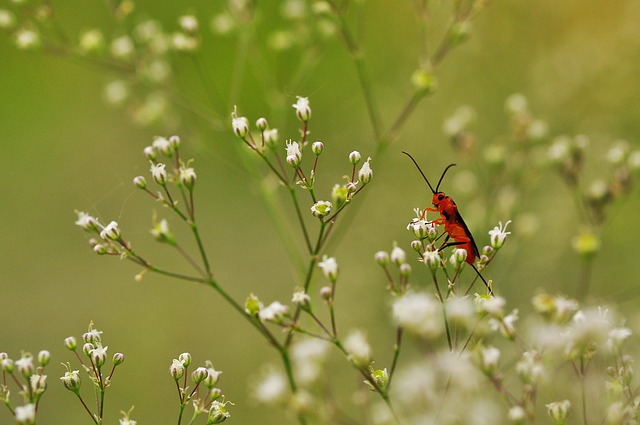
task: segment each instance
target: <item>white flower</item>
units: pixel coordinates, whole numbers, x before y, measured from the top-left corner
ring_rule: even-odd
[[[504,314],[504,307],[506,303],[504,298],[498,296],[490,297],[481,296],[476,293],[474,301],[478,312],[487,314],[495,318],[501,318]]]
[[[474,305],[469,296],[462,297],[451,297],[446,300],[446,306],[447,316],[450,321],[455,324],[470,329],[476,321],[476,317]]]
[[[288,307],[284,305],[277,301],[275,301],[266,307],[262,309],[258,313],[260,320],[265,321],[281,321],[285,315],[288,311]]]
[[[244,139],[247,135],[249,131],[249,123],[247,117],[237,117],[234,110],[232,114],[232,127],[234,132],[239,138]]]
[[[117,222],[111,221],[100,233],[100,237],[105,240],[112,240],[117,241],[120,237],[120,230]]]
[[[406,255],[405,251],[396,245],[394,243],[394,246],[389,257],[391,262],[396,265],[400,265],[404,263],[406,263]]]
[[[293,167],[297,167],[301,161],[302,157],[302,153],[300,149],[300,145],[295,141],[291,140],[287,140],[285,148],[286,150],[286,161],[289,165]]]
[[[115,80],[108,83],[104,88],[104,96],[106,100],[109,104],[116,105],[120,105],[128,98],[130,93],[128,84],[122,80]]]
[[[151,146],[157,151],[161,153],[166,156],[170,156],[173,152],[172,144],[170,142],[167,138],[160,136],[156,136],[153,141]]]
[[[78,218],[74,223],[79,226],[88,231],[95,230],[97,227],[97,220],[93,217],[88,214],[88,213],[80,211],[76,211]]]
[[[320,218],[327,216],[330,212],[333,206],[331,202],[327,201],[318,201],[311,207],[311,211],[314,216]]]
[[[183,362],[177,359],[173,359],[172,363],[169,369],[169,372],[172,377],[177,381],[179,379],[184,375],[185,369]]]
[[[23,28],[18,30],[15,34],[15,41],[17,48],[25,50],[32,49],[38,47],[41,43],[40,35],[36,31],[28,29]]]
[[[297,102],[292,105],[296,110],[296,114],[299,120],[303,122],[307,122],[310,118],[311,114],[311,110],[309,104],[309,98],[297,96]]]
[[[571,408],[571,404],[569,400],[563,400],[563,401],[546,404],[547,410],[549,415],[555,423],[557,425],[564,425],[569,412]]]
[[[179,18],[179,24],[183,31],[184,31],[188,33],[193,33],[197,31],[198,29],[198,21],[196,17],[192,15],[184,15],[180,17]]]
[[[83,52],[95,52],[101,49],[104,45],[104,37],[101,31],[96,29],[92,29],[83,32],[80,36],[79,44],[80,48]]]
[[[489,375],[493,375],[497,370],[500,357],[500,352],[497,348],[489,346],[490,347],[481,347],[478,351],[480,363],[480,368],[485,374]]]
[[[370,166],[371,157],[368,157],[366,161],[363,164],[361,168],[358,173],[358,177],[360,181],[361,181],[363,185],[368,183],[372,180],[373,172]]]
[[[35,371],[35,368],[33,362],[33,357],[29,354],[24,354],[20,359],[15,361],[14,364],[17,368],[20,373],[27,378],[31,377]]]
[[[259,383],[255,386],[254,393],[255,397],[262,403],[269,404],[282,400],[286,394],[288,386],[286,378],[279,372],[274,370],[267,373]]]
[[[434,223],[423,219],[419,218],[413,218],[411,222],[407,226],[407,230],[411,230],[417,238],[422,239],[426,238],[429,233],[430,228],[434,228]]]
[[[28,404],[24,406],[20,406],[16,407],[14,412],[16,421],[17,423],[22,425],[35,424],[35,420],[36,410],[35,404]]]
[[[632,332],[629,328],[621,327],[611,329],[608,333],[607,345],[611,347],[619,348],[625,340],[629,338],[632,334]]]
[[[327,280],[333,283],[337,280],[339,269],[339,267],[335,257],[328,257],[325,255],[322,260],[318,265],[322,270],[323,274]]]
[[[13,13],[9,11],[4,9],[0,9],[0,29],[8,29],[12,28],[15,24],[16,19],[14,14]]]
[[[134,44],[131,38],[127,36],[122,36],[113,40],[111,44],[111,52],[114,57],[120,59],[129,59],[133,55],[135,48]]]
[[[197,176],[194,169],[190,168],[180,167],[179,170],[179,178],[181,182],[188,190],[192,190],[194,186]]]
[[[349,354],[350,359],[357,367],[364,368],[368,367],[372,359],[372,350],[364,334],[358,330],[354,330],[344,339],[344,348]]]
[[[491,247],[495,249],[499,249],[503,246],[507,236],[512,233],[506,231],[507,227],[511,222],[511,219],[505,223],[504,228],[501,221],[498,226],[494,227],[495,228],[488,232],[490,236],[491,243]]]
[[[150,171],[154,180],[160,185],[162,186],[166,185],[167,181],[168,181],[168,177],[167,173],[165,169],[166,165],[162,163],[153,164],[152,162],[151,166]]]
[[[531,383],[535,384],[539,382],[544,372],[541,355],[536,351],[527,351],[522,354],[521,359],[516,364],[515,368],[516,372],[520,377],[524,383],[531,384]]]
[[[392,305],[392,315],[397,324],[414,333],[426,338],[431,339],[438,337],[443,332],[442,309],[439,303],[431,296],[424,293],[408,293],[403,296],[395,300]]]
[[[322,340],[313,338],[307,338],[300,341],[293,345],[292,352],[292,360],[293,360],[296,379],[299,383],[307,385],[316,381],[322,374],[323,370],[322,366],[327,356],[331,346],[326,342]]]
[[[292,298],[292,302],[297,305],[308,305],[310,302],[310,296],[303,290],[298,290],[293,293]]]
[[[208,424],[218,424],[223,422],[232,415],[226,410],[226,403],[222,402],[215,400],[217,401],[213,401],[209,409],[207,421]]]
[[[33,374],[35,375],[31,375],[30,380],[30,386],[32,391],[36,394],[40,394],[44,392],[46,388],[46,385],[47,375]]]
[[[441,258],[437,250],[432,251],[428,250],[423,253],[423,257],[422,262],[426,265],[434,272],[441,264]]]

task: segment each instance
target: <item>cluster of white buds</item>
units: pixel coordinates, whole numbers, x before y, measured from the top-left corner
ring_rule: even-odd
[[[17,423],[27,425],[36,424],[36,415],[38,404],[40,400],[47,388],[47,376],[45,373],[45,368],[50,361],[51,355],[49,351],[45,350],[41,350],[37,355],[35,359],[31,353],[27,352],[22,352],[20,358],[14,361],[6,352],[0,352],[0,368],[2,372],[3,382],[0,386],[0,399],[11,411]],[[11,392],[9,388],[7,375],[11,376],[13,381],[18,385],[19,391],[23,396],[25,405],[12,408],[12,404],[10,398]]]

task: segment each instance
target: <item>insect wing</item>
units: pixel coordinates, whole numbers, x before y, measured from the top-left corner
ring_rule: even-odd
[[[475,251],[476,258],[480,256],[478,248],[474,239],[471,232],[470,231],[459,212],[456,210],[455,216],[456,222],[460,224],[464,230],[466,235],[468,236]]]

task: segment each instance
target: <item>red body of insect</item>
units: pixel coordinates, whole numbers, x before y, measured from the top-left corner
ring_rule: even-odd
[[[452,198],[446,195],[442,192],[437,192],[433,195],[432,202],[435,208],[426,208],[423,213],[423,218],[427,211],[436,212],[440,213],[440,218],[433,221],[437,225],[443,225],[445,230],[449,237],[455,241],[458,248],[463,249],[467,252],[466,262],[472,265],[479,256],[479,252],[472,235],[458,211],[457,206]]]

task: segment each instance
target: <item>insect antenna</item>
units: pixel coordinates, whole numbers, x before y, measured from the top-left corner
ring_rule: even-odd
[[[432,186],[416,161],[410,154],[405,151],[401,151],[403,153],[409,157],[413,162],[424,179],[426,183],[427,183],[433,194],[435,194],[437,190],[434,190]],[[445,169],[445,173],[450,166],[451,168],[451,165]],[[443,176],[444,178],[444,174],[443,172]],[[441,179],[439,180],[442,180],[442,176]],[[451,164],[454,165],[456,164]]]
[[[447,166],[443,172],[441,177],[437,184],[436,189],[434,193],[438,191],[440,185],[445,175],[450,168],[457,165],[454,163],[453,163],[448,166]]]

